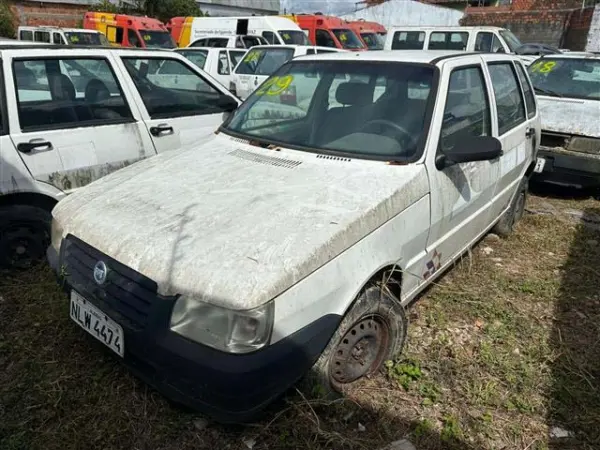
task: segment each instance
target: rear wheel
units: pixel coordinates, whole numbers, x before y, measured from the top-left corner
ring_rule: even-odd
[[[371,286],[362,291],[355,303],[346,314],[328,345],[313,367],[307,379],[310,389],[320,395],[330,395],[342,392],[354,382],[378,371],[386,360],[392,359],[401,353],[406,338],[407,320],[405,312],[399,301],[385,288],[378,286]]]
[[[44,260],[46,251],[50,242],[51,212],[38,207],[25,205],[8,205],[0,208],[0,267],[7,268],[24,269]]]
[[[520,221],[524,214],[528,193],[529,178],[524,177],[518,187],[516,195],[514,197],[510,206],[500,219],[493,229],[493,232],[501,236],[505,237],[509,235],[513,232],[515,224]]]

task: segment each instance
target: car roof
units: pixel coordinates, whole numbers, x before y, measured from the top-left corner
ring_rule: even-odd
[[[388,28],[389,30],[398,31],[407,30],[414,31],[412,30],[435,31],[435,30],[444,31],[448,30],[455,31],[467,31],[490,30],[505,30],[505,28],[492,26],[393,26]]]
[[[185,52],[192,51],[219,51],[224,50],[245,52],[249,49],[234,47],[217,47],[199,46],[195,46],[193,47],[182,47],[173,49],[173,51],[187,51]]]
[[[487,53],[477,52],[469,52],[453,50],[383,50],[379,51],[359,52],[350,51],[331,53],[316,55],[309,55],[297,58],[304,60],[310,59],[329,60],[350,60],[369,61],[392,62],[402,62],[428,64],[435,64],[442,60],[455,59],[477,55],[485,55]],[[502,54],[500,55],[508,60],[520,60],[518,57],[510,54]],[[496,60],[500,54],[495,53],[486,55],[494,55]]]
[[[42,56],[48,56],[48,50],[52,50],[54,52],[77,52],[87,50],[116,52],[123,53],[135,52],[154,53],[172,53],[171,49],[163,48],[143,48],[123,47],[101,46],[89,46],[79,45],[75,46],[61,45],[56,45],[44,43],[39,43],[28,41],[12,41],[9,43],[4,43],[5,41],[0,40],[0,51],[13,50],[25,50],[23,49],[39,50],[39,54]]]

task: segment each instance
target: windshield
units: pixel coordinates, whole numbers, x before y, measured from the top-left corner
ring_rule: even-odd
[[[362,39],[370,50],[382,50],[384,46],[384,42],[379,34],[372,32],[362,32],[361,35]]]
[[[64,32],[69,44],[74,45],[82,45],[99,46],[110,45],[105,35],[100,33],[78,32]]]
[[[508,46],[511,52],[511,53],[515,53],[518,48],[523,44],[521,42],[511,31],[507,30],[502,30],[501,29],[500,34],[503,38]]]
[[[544,57],[543,59],[539,59],[528,67],[528,71],[532,82],[538,94],[545,95],[587,99],[600,100],[600,59],[588,59],[554,58]]]
[[[175,48],[176,45],[173,39],[169,33],[165,31],[161,31],[139,30],[142,39],[144,40],[146,47],[151,48]]]
[[[328,153],[343,153],[365,158],[391,160],[412,159],[422,147],[427,111],[434,105],[430,100],[434,79],[434,67],[407,63],[312,61],[292,61],[282,67],[256,90],[248,98],[223,126],[224,130],[239,136],[313,152]]]
[[[297,30],[279,30],[279,35],[280,33],[281,38],[285,44],[300,45],[311,45],[306,35],[303,31]]]
[[[183,51],[178,52],[188,59],[194,64],[200,68],[203,69],[206,62],[208,51],[204,50],[186,50],[188,51],[183,50]]]
[[[284,63],[293,58],[294,52],[293,48],[272,48],[262,49],[250,49],[236,69],[236,73],[240,74],[263,75],[270,75],[280,68]]]
[[[332,29],[332,31],[341,44],[343,48],[350,49],[361,49],[365,47],[357,36],[352,30],[348,29]]]

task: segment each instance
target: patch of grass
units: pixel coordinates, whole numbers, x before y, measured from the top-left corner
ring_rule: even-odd
[[[388,361],[385,364],[387,368],[389,377],[400,385],[406,390],[408,390],[414,382],[418,381],[422,376],[422,372],[417,361],[412,360],[403,360],[398,362]]]

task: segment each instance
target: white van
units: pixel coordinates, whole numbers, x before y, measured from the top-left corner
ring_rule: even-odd
[[[265,38],[267,43],[278,44],[310,45],[307,35],[302,30],[297,23],[289,18],[280,16],[253,16],[249,17],[178,17],[171,19],[168,25],[179,47],[185,47],[202,37],[210,35],[259,35]]]
[[[262,36],[254,35],[206,35],[198,38],[187,47],[183,48],[198,47],[225,48],[250,48],[259,45],[268,45],[269,43]]]
[[[522,44],[518,38],[508,29],[495,27],[393,27],[388,32],[384,48],[386,50],[439,50],[474,51],[492,53],[514,53]]]
[[[340,52],[345,52],[345,50],[330,47],[285,45],[268,45],[264,46],[256,46],[249,50],[233,71],[232,82],[229,87],[230,91],[243,100],[246,98],[274,72],[287,61],[293,58],[300,56]]]
[[[408,328],[407,309],[413,300],[491,229],[508,235],[524,212],[529,178],[534,170],[541,128],[539,112],[527,73],[516,56],[457,52],[395,52],[375,51],[306,56],[289,61],[227,119],[215,135],[191,149],[162,154],[105,177],[63,200],[53,209],[52,242],[47,258],[69,296],[64,310],[82,334],[89,333],[142,379],[176,402],[183,403],[222,422],[249,422],[305,375],[312,375],[320,391],[344,391],[357,381],[378,371],[386,360],[400,358]],[[312,100],[298,110],[301,120],[289,120],[286,87]],[[471,90],[464,91],[464,78],[473,78]],[[89,364],[107,364],[91,355]],[[376,92],[378,81],[385,92]]]
[[[62,45],[103,46],[111,46],[105,35],[96,30],[73,28],[64,28],[48,26],[42,26],[38,27],[32,26],[22,26],[18,28],[18,39],[24,41],[40,42],[42,43]]]

